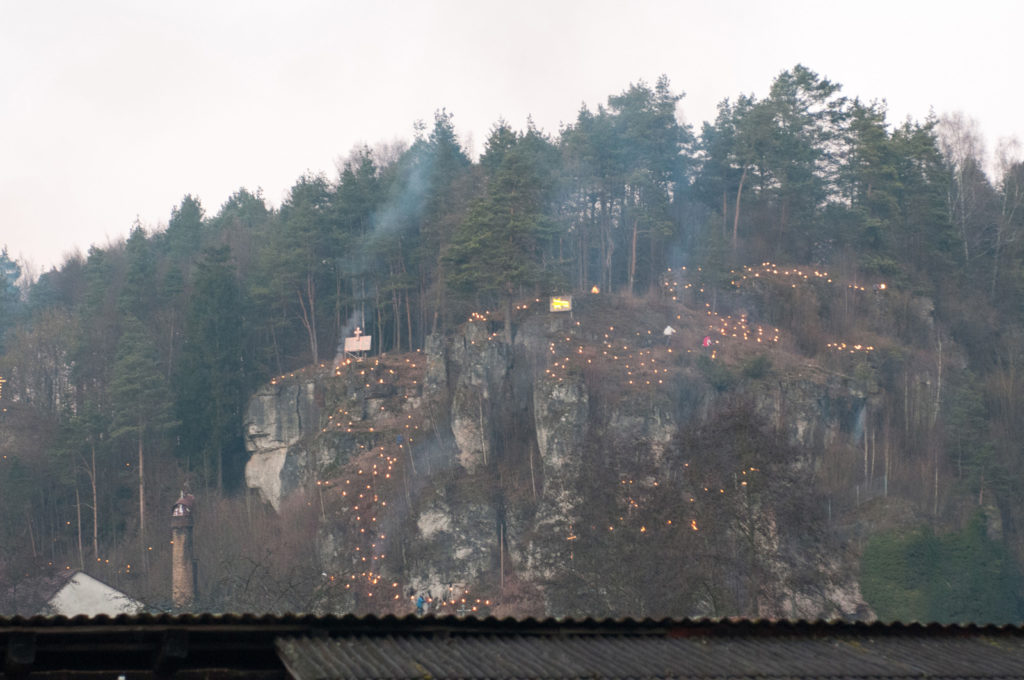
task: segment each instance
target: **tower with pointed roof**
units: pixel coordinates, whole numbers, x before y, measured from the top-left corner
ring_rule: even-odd
[[[182,491],[179,498],[172,507],[171,528],[172,556],[172,604],[175,610],[189,610],[194,603],[196,592],[196,574],[197,566],[195,561],[193,532],[194,524],[194,495]]]

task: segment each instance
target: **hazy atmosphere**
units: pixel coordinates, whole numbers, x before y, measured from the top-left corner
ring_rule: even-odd
[[[1001,137],[1024,137],[1020,114],[1024,101],[1017,79],[1016,33],[1024,20],[1024,5],[1013,2],[840,2],[521,2],[510,4],[467,2],[184,2],[161,4],[126,2],[4,2],[0,3],[0,244],[36,274],[60,263],[66,253],[126,237],[136,217],[147,230],[165,226],[172,208],[189,192],[213,212],[238,188],[259,189],[277,207],[296,177],[308,170],[335,176],[335,162],[358,145],[412,139],[415,121],[431,121],[435,111],[445,107],[470,155],[478,155],[492,125],[501,117],[519,129],[530,115],[538,127],[554,135],[585,103],[592,108],[639,79],[651,84],[663,73],[684,96],[678,111],[691,125],[714,119],[717,102],[744,92],[762,96],[775,75],[799,62],[843,86],[845,96],[888,100],[890,124],[959,110],[978,120],[990,153]]]
[[[524,5],[307,3],[284,10],[256,5],[3,5],[0,226],[0,615],[231,612],[534,618],[820,620],[1019,624],[1024,612],[1024,164],[1014,30],[1022,26],[1020,5],[838,4],[557,3]]]

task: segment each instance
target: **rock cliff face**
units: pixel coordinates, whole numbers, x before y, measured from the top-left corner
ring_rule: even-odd
[[[813,498],[815,460],[826,447],[856,443],[871,396],[852,388],[842,379],[809,369],[777,371],[744,385],[745,412],[784,437],[762,450],[742,451],[747,434],[717,445],[730,452],[718,470],[715,455],[699,454],[680,433],[697,428],[736,396],[716,388],[703,371],[698,339],[679,333],[671,347],[644,325],[659,328],[642,310],[612,310],[628,332],[608,322],[609,310],[594,303],[575,317],[525,309],[517,319],[514,344],[506,344],[496,324],[478,319],[450,338],[432,338],[424,352],[345,361],[335,368],[281,376],[252,397],[245,420],[248,447],[247,484],[279,512],[296,495],[321,506],[317,561],[339,585],[321,606],[332,611],[408,612],[410,596],[425,595],[435,608],[475,607],[500,615],[849,615],[861,604],[856,585],[824,533],[824,503],[800,526],[792,526],[792,494]],[[760,592],[748,592],[750,584],[700,574],[720,566],[699,561],[718,551],[728,554],[736,570],[757,570]]]
[[[260,489],[263,496],[276,510],[280,509],[281,498],[296,489],[295,475],[290,472],[305,464],[306,450],[309,434],[318,430],[320,415],[315,396],[317,385],[312,381],[281,379],[263,387],[250,401],[245,420],[247,443],[251,455],[246,467],[246,482],[249,487]]]

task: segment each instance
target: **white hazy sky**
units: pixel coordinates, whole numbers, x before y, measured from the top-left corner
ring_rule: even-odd
[[[162,226],[186,192],[198,196],[211,216],[238,187],[260,188],[275,207],[305,170],[335,175],[335,162],[357,146],[411,138],[414,120],[431,121],[434,110],[447,107],[464,142],[478,153],[492,124],[501,116],[520,129],[530,114],[539,127],[552,133],[573,120],[582,102],[592,107],[641,78],[652,84],[662,72],[685,94],[679,113],[696,127],[714,117],[716,102],[743,92],[763,96],[777,73],[799,63],[842,85],[845,96],[888,100],[890,122],[959,110],[977,120],[992,150],[1000,137],[1024,138],[1024,100],[1019,33],[1024,23],[1024,2],[871,0],[841,1],[634,0],[619,2],[588,0],[317,1],[0,0],[0,245],[39,271],[61,263],[67,253],[125,237],[136,216],[150,230]]]

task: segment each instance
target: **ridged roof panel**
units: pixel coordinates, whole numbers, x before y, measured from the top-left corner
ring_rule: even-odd
[[[335,678],[350,680],[416,678],[483,680],[605,678],[936,678],[1024,677],[1024,639],[996,639],[985,635],[959,638],[901,637],[872,637],[839,638],[796,635],[776,637],[753,636],[688,638],[602,635],[566,636],[511,635],[447,636],[347,636],[340,638],[283,637],[277,641],[278,652],[292,676],[300,680]]]

